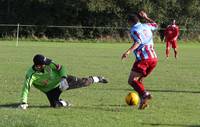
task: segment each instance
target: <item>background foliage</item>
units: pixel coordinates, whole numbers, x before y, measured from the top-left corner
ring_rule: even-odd
[[[68,38],[72,37],[79,38],[93,38],[104,37],[108,35],[119,37],[125,37],[125,29],[114,29],[120,27],[127,28],[128,26],[126,18],[129,13],[137,12],[140,10],[144,10],[161,25],[161,29],[165,27],[173,20],[171,19],[176,19],[182,30],[183,37],[189,38],[195,38],[199,39],[200,11],[200,1],[198,0],[155,0],[0,0],[0,24],[20,24],[39,25],[39,27],[24,27],[20,29],[22,33],[19,35],[23,36],[32,36],[54,38]],[[76,29],[56,28],[52,28],[46,27],[49,25],[74,26],[89,26],[92,27],[87,29],[81,28]],[[15,28],[11,28],[8,27],[0,29],[0,36],[9,36],[16,32]],[[111,29],[106,29],[92,28],[97,26],[106,27],[115,27]]]

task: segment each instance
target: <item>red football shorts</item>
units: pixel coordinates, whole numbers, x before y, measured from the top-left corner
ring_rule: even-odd
[[[173,48],[177,48],[177,40],[167,40],[166,43],[166,48],[170,48],[171,45],[172,47]]]
[[[136,61],[135,61],[133,65],[132,70],[133,71],[143,74],[144,77],[145,75],[145,77],[149,75],[153,70],[156,66],[157,65],[157,61],[159,60],[155,59],[146,59],[148,60]]]

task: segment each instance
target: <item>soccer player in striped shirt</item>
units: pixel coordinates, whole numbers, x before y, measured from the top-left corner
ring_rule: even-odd
[[[132,51],[136,58],[136,59],[132,67],[129,77],[128,82],[134,89],[139,95],[141,100],[140,102],[139,109],[143,109],[147,107],[150,99],[152,98],[151,94],[147,91],[146,90],[143,84],[143,79],[149,75],[153,70],[156,66],[157,62],[157,56],[154,49],[153,39],[153,35],[152,31],[157,29],[157,24],[150,18],[147,15],[144,11],[140,11],[139,14],[133,14],[128,16],[128,22],[131,26],[130,33],[133,43],[131,47],[126,51],[122,54],[122,59],[127,58],[127,57]],[[148,21],[151,23],[141,23],[139,19],[139,17],[143,18]]]

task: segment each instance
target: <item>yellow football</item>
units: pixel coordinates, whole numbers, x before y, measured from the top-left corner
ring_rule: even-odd
[[[138,94],[134,93],[135,92],[130,92],[125,98],[126,103],[131,106],[135,106],[138,105],[140,99],[139,98]]]

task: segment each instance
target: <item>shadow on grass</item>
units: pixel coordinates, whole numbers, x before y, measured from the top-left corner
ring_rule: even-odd
[[[27,108],[53,108],[47,105],[32,105]]]
[[[185,90],[173,90],[167,89],[169,90],[165,89],[159,89],[161,90],[157,89],[150,89],[147,91],[154,92],[161,92],[176,93],[187,93],[196,94],[200,94],[200,91]],[[128,89],[124,88],[102,88],[97,90],[113,91],[135,91],[131,88],[126,88]],[[95,89],[97,89],[96,87]]]
[[[200,127],[200,125],[191,125],[177,124],[169,124],[155,123],[141,123],[145,125],[156,126],[162,126],[175,127],[173,126],[180,127]]]
[[[129,110],[124,107],[127,107],[127,105],[92,105],[90,106],[72,106],[73,109],[80,109],[93,111],[94,109],[94,111],[97,110],[105,111],[112,112],[124,112],[124,110]]]
[[[20,103],[11,103],[7,104],[0,104],[0,108],[17,108],[19,104]]]
[[[131,89],[127,88],[91,88],[89,89],[94,89],[100,91],[100,90],[107,91],[132,91],[134,89],[129,88]]]
[[[200,94],[200,91],[196,91],[186,90],[160,90],[150,89],[147,91],[154,92],[163,92],[176,93],[189,93],[196,94]]]
[[[81,106],[74,105],[73,107],[73,105],[70,107],[60,107],[63,108],[76,109],[93,111],[98,110],[112,112],[124,112],[126,110],[131,110],[127,108],[126,109],[127,105],[123,104],[125,105],[112,104],[108,105],[101,104],[99,105],[84,105],[86,106],[80,105]],[[19,104],[20,103],[12,103],[8,104],[0,104],[0,109],[2,108],[13,109],[17,109]],[[53,109],[61,109],[59,108],[53,108],[47,105],[31,105],[27,108],[29,109],[33,109],[37,108],[44,109],[42,108],[48,109],[52,108]],[[136,109],[138,108],[132,107],[130,108],[135,109]]]
[[[15,109],[18,108],[19,104],[20,103],[11,103],[7,104],[0,104],[0,108],[11,108]],[[32,105],[27,108],[52,108],[47,105]]]

